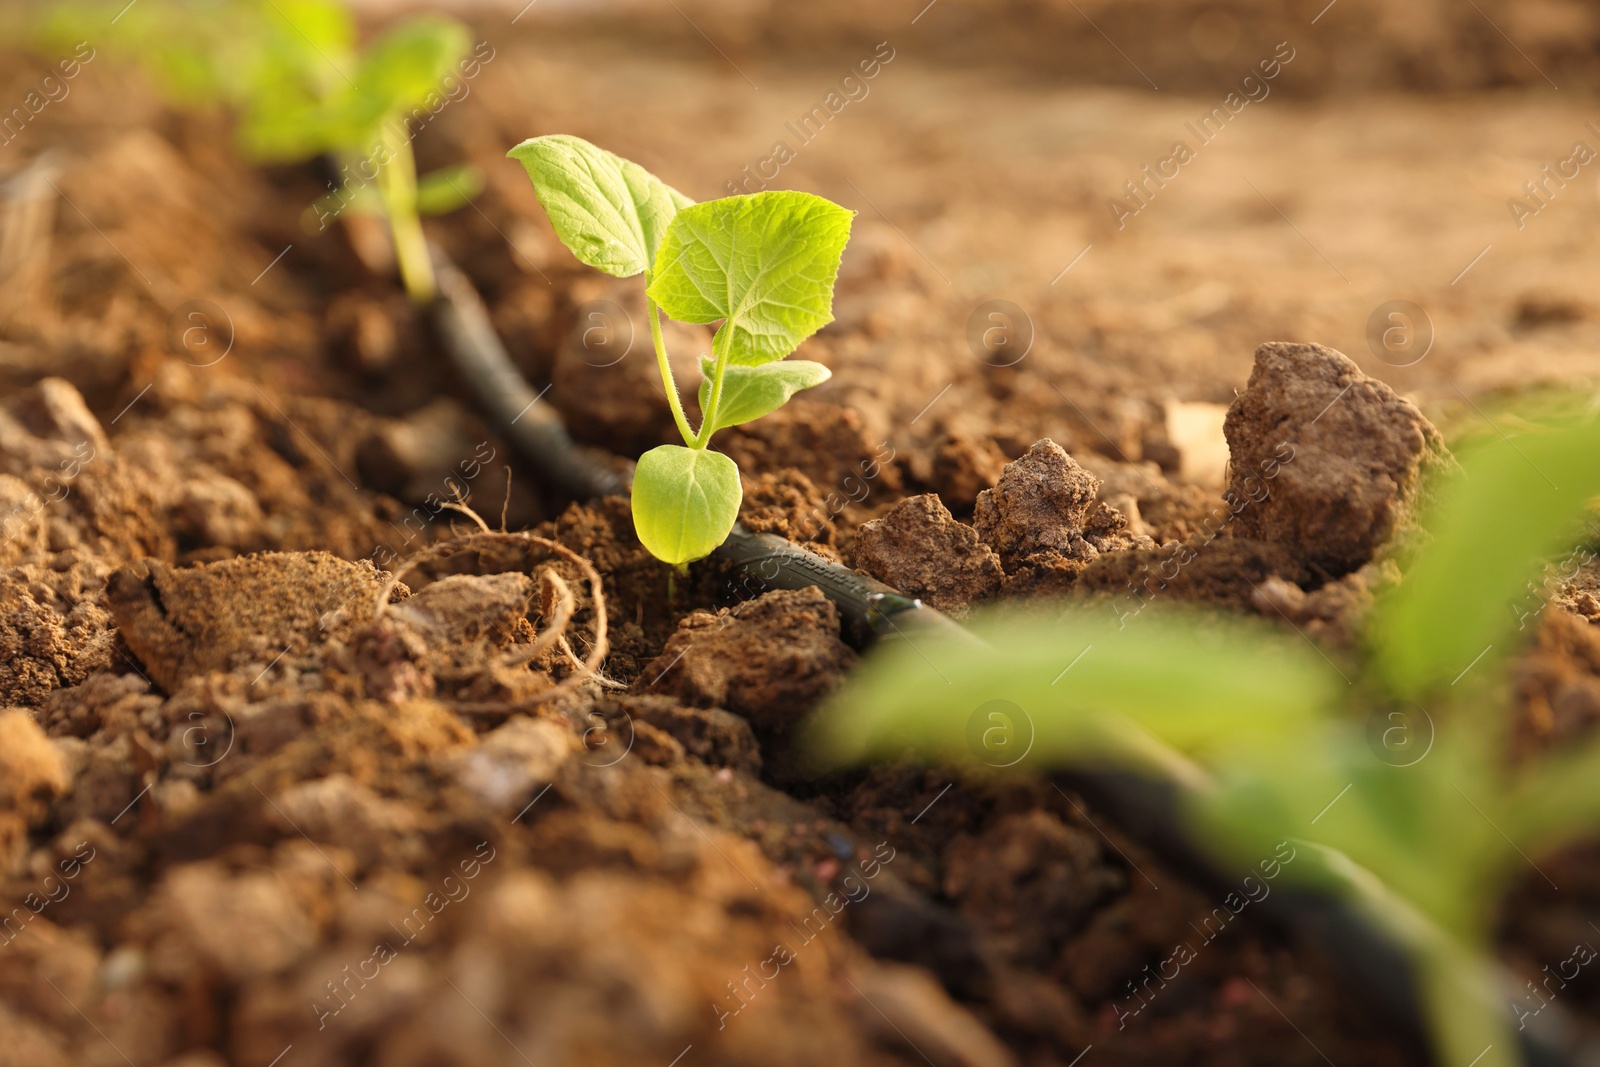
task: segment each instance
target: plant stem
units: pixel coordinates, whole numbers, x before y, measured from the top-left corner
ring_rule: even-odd
[[[388,123],[383,137],[392,157],[380,167],[378,179],[380,191],[389,221],[398,265],[404,286],[411,300],[420,306],[433,302],[437,289],[436,282],[420,219],[416,211],[417,176],[409,136],[403,124]]]
[[[686,444],[694,446],[697,438],[686,417],[665,347],[660,322],[660,313],[657,304],[647,296],[646,307],[652,342],[669,405],[679,431]]]
[[[720,343],[720,351],[715,351],[716,359],[712,380],[712,384],[705,410],[702,414],[702,422],[700,432],[693,442],[693,448],[702,449],[707,447],[715,427],[715,418],[720,402],[725,372],[731,349],[732,330],[726,322],[716,338]]]

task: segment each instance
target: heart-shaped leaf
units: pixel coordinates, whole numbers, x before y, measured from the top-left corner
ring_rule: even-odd
[[[783,406],[797,392],[821,384],[832,376],[827,366],[811,361],[793,360],[771,363],[756,367],[730,365],[725,369],[723,387],[711,432],[755,420]],[[699,389],[699,401],[702,412],[708,411],[715,360],[702,356],[703,379]]]
[[[715,343],[727,345],[731,364],[755,366],[781,359],[832,319],[831,298],[854,213],[815,195],[794,191],[769,191],[752,195],[727,197],[685,208],[673,218],[654,261],[649,294],[673,319],[697,324],[724,320]]]
[[[641,455],[633,478],[632,507],[635,529],[640,541],[656,558],[675,566],[705,557],[723,542],[737,519],[742,493],[737,465],[724,454],[674,445],[662,445]]]
[[[638,165],[571,135],[553,135],[526,140],[507,154],[523,163],[558,236],[580,261],[617,277],[632,277],[650,268],[670,222],[680,209],[694,203]]]

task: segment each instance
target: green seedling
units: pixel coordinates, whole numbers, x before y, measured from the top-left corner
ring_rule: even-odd
[[[328,153],[341,162],[342,184],[312,207],[319,226],[346,210],[384,216],[388,221],[402,280],[412,300],[421,306],[431,302],[437,290],[420,216],[442,213],[464,206],[481,187],[481,181],[472,167],[451,167],[418,179],[407,116],[434,95],[470,49],[470,35],[457,21],[439,16],[417,16],[388,31],[359,57],[352,75],[320,99],[287,100],[247,131],[257,158],[287,161]]]
[[[1159,606],[1121,627],[1113,616],[1083,605],[1046,615],[1001,613],[974,627],[990,647],[901,647],[873,656],[811,723],[813,743],[838,763],[901,756],[910,751],[945,760],[1011,765],[1120,767],[1188,785],[1186,817],[1221,862],[1247,864],[1273,854],[1275,842],[1294,840],[1303,857],[1285,870],[1288,878],[1342,895],[1413,954],[1440,1064],[1511,1065],[1518,1061],[1514,1033],[1544,1006],[1546,990],[1501,990],[1489,962],[1497,903],[1515,877],[1529,875],[1538,855],[1600,829],[1600,741],[1591,740],[1516,770],[1508,764],[1505,665],[1517,646],[1524,590],[1552,556],[1570,553],[1588,504],[1600,491],[1600,423],[1587,422],[1524,434],[1512,447],[1494,442],[1463,455],[1464,474],[1443,484],[1426,526],[1432,535],[1367,620],[1366,653],[1338,668],[1301,636]]]
[[[417,178],[408,118],[441,93],[441,86],[467,55],[471,39],[464,25],[442,16],[417,16],[398,25],[358,52],[353,18],[342,4],[329,0],[245,0],[200,4],[174,0],[145,0],[109,24],[102,4],[66,6],[47,17],[41,34],[46,40],[63,39],[87,25],[113,26],[113,46],[135,58],[180,105],[196,108],[221,104],[238,113],[237,136],[242,153],[259,162],[298,162],[326,154],[336,161],[340,182],[308,210],[308,224],[321,228],[345,211],[386,217],[402,280],[412,300],[424,305],[435,296],[435,279],[419,218],[460,208],[481,190],[481,177],[474,168],[458,165]]]
[[[639,166],[573,136],[555,135],[526,140],[508,154],[523,164],[559,238],[582,262],[621,279],[645,274],[645,304],[654,351],[670,409],[684,445],[661,445],[639,457],[631,505],[640,542],[658,559],[678,567],[709,554],[725,540],[737,518],[743,491],[735,462],[708,447],[717,431],[757,419],[781,407],[797,392],[827,380],[830,371],[816,362],[783,361],[808,337],[832,320],[832,293],[854,213],[820,197],[796,191],[772,191],[695,203]],[[687,418],[664,343],[660,314],[697,325],[718,323],[710,355],[702,357],[698,429]]]

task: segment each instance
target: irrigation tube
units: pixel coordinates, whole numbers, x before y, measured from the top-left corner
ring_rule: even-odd
[[[480,295],[468,278],[433,249],[439,293],[432,307],[432,318],[440,343],[497,427],[549,482],[579,500],[628,492],[628,482],[621,474],[577,449],[558,414],[531,389],[516,368],[495,329]]]
[[[538,396],[515,369],[472,282],[434,249],[440,292],[431,310],[438,339],[450,359],[501,432],[550,483],[580,500],[628,492],[628,478],[578,449],[551,405],[537,403]],[[895,590],[771,534],[753,534],[738,525],[713,557],[734,571],[735,588],[752,595],[775,589],[819,588],[840,609],[846,636],[860,648],[882,640],[917,640],[918,636],[939,634],[981,644],[978,638],[944,615]],[[1413,959],[1393,929],[1375,921],[1357,899],[1285,886],[1259,902],[1260,914],[1318,947],[1368,1009],[1396,1029],[1426,1042],[1427,1026]],[[1187,835],[1183,813],[1198,782],[1102,769],[1077,768],[1054,775],[1056,781],[1082,795],[1169,866],[1218,891],[1233,885],[1227,873]],[[1527,1067],[1600,1067],[1600,1044],[1587,1038],[1558,1005],[1551,1005],[1514,1032]],[[1510,997],[1520,984],[1504,969],[1493,964],[1494,977]]]

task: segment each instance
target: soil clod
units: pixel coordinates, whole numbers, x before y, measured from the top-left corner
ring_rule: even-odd
[[[854,566],[905,594],[921,598],[934,608],[956,615],[964,614],[972,603],[996,596],[1005,577],[1000,558],[973,528],[956,521],[937,495],[927,494],[903,499],[883,516],[859,527],[852,560]]]
[[[1035,443],[1024,456],[1006,466],[996,486],[977,495],[973,522],[979,536],[997,551],[1008,572],[1015,571],[1036,556],[1086,562],[1098,553],[1083,540],[1083,529],[1101,483],[1052,440],[1043,439]]]
[[[1259,346],[1248,387],[1231,405],[1224,427],[1231,453],[1230,500],[1242,504],[1235,521],[1238,535],[1282,545],[1325,578],[1336,578],[1360,567],[1411,520],[1427,473],[1450,461],[1439,434],[1417,408],[1382,382],[1367,376],[1346,356],[1322,345],[1275,342]]]
[[[291,651],[298,656],[321,644],[331,629],[347,625],[357,613],[363,618],[381,583],[378,571],[368,562],[353,563],[323,552],[267,553],[183,569],[154,560],[122,568],[111,575],[106,595],[123,636],[158,685],[173,693],[186,677],[210,671],[229,671],[258,663],[263,670]]]
[[[634,687],[635,694],[671,695],[696,708],[720,707],[747,718],[759,733],[783,734],[844,678],[857,656],[840,638],[839,610],[815,587],[799,591],[777,590],[717,614],[701,611],[687,615],[655,661],[645,667]]]

